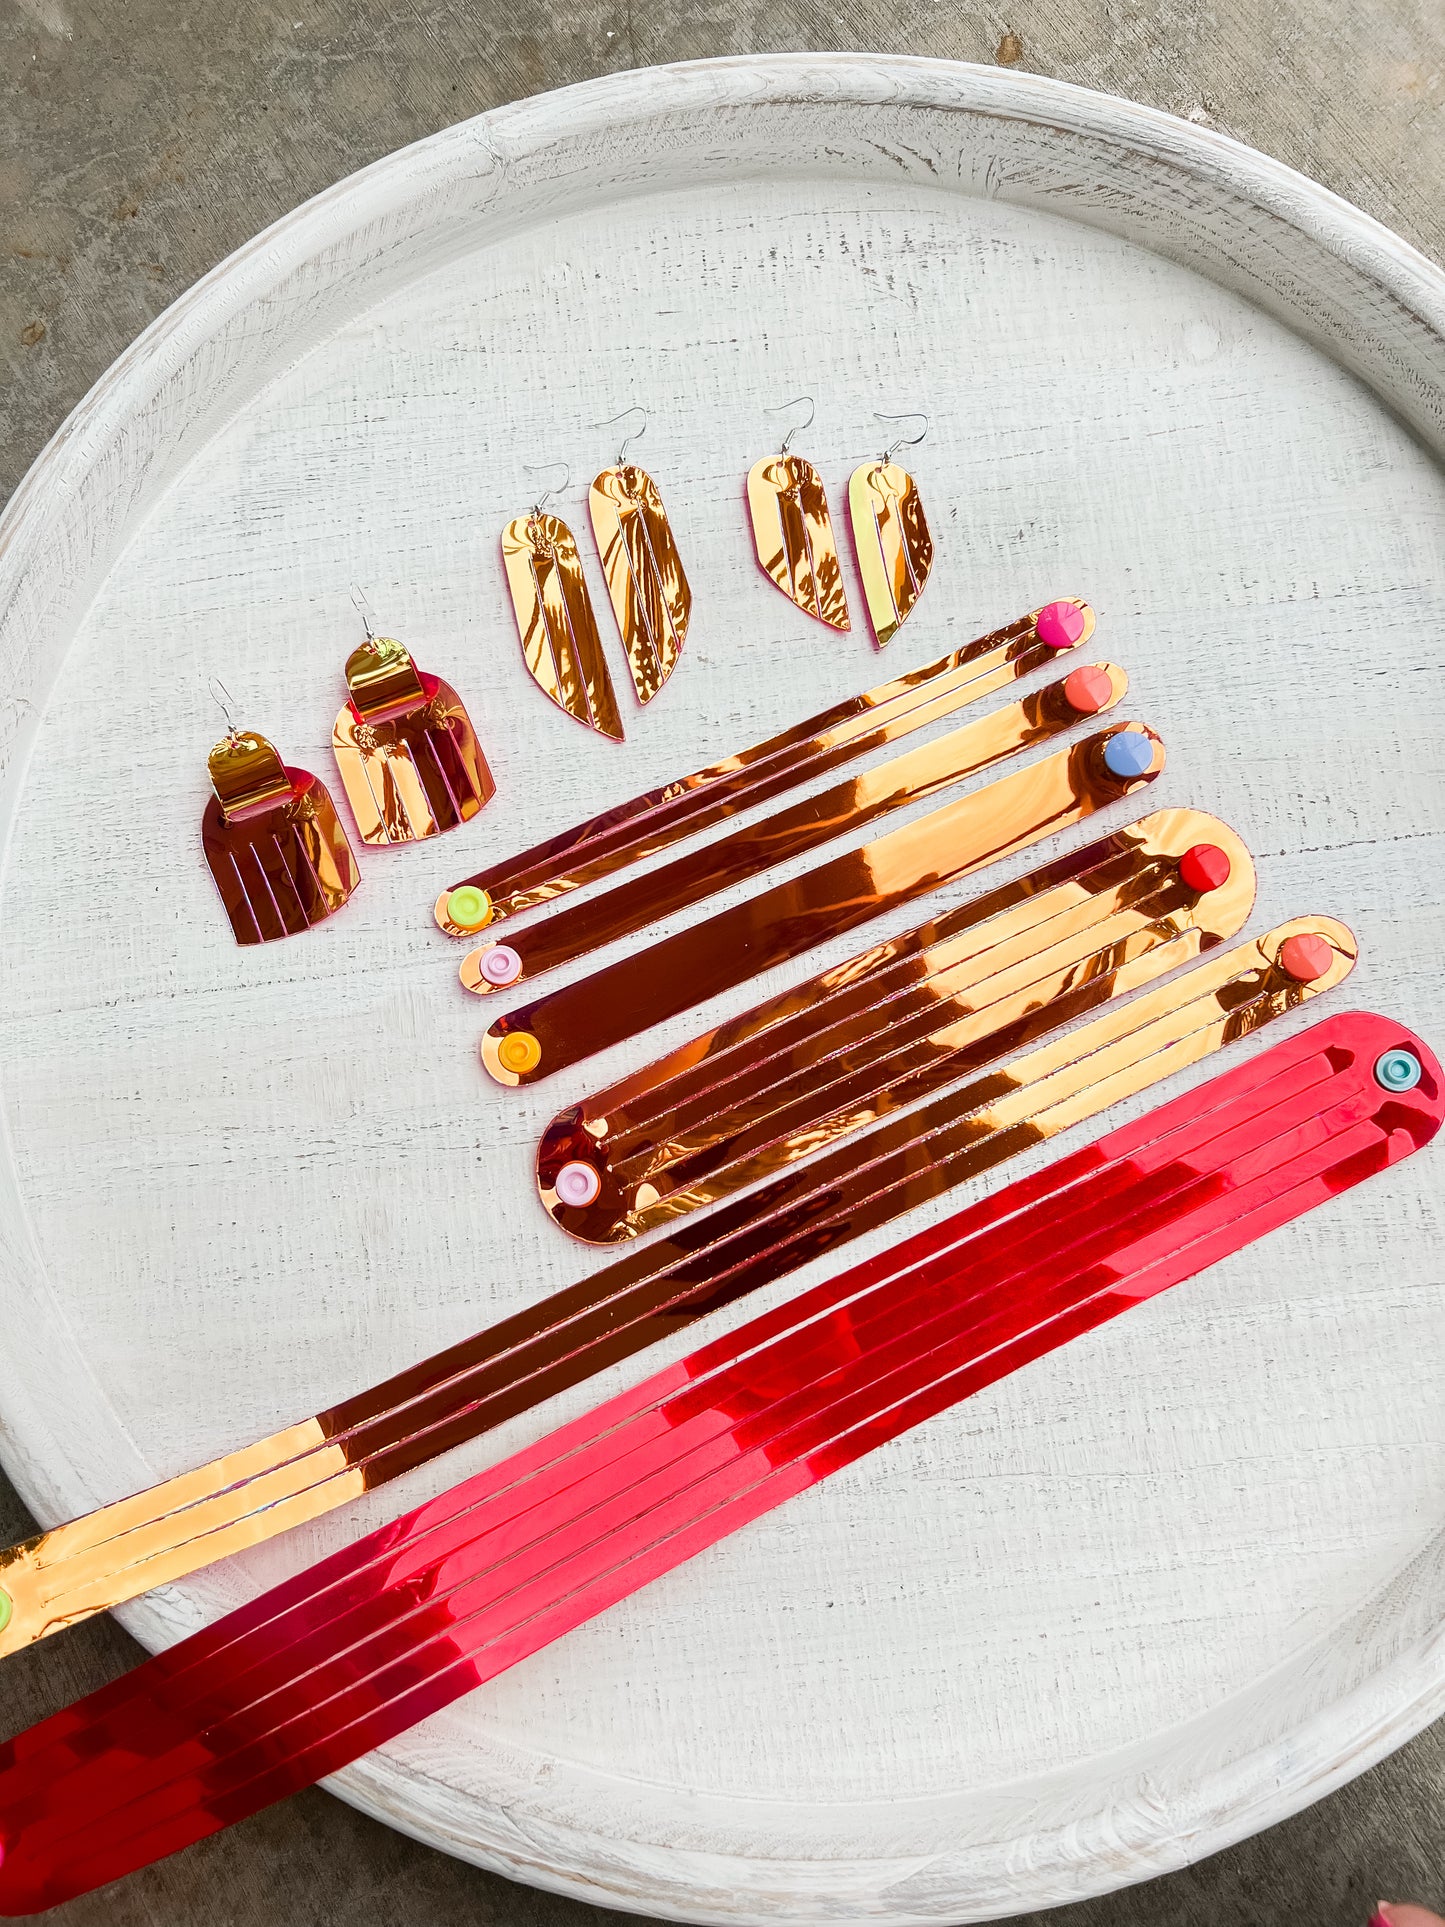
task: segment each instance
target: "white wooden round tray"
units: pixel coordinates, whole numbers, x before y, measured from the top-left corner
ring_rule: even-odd
[[[491,1086],[473,1057],[482,1022],[428,906],[457,875],[1064,593],[1095,601],[1099,648],[1134,677],[1129,707],[1171,744],[1158,801],[1218,809],[1258,856],[1257,928],[1314,909],[1353,923],[1364,958],[1344,997],[1445,1037],[1445,692],[1444,277],[1392,235],[1296,174],[1205,129],[1037,78],[927,61],[796,55],[627,74],[486,115],[379,163],[303,207],[218,268],[146,332],[63,427],[10,506],[0,541],[0,762],[7,855],[0,906],[0,1373],[4,1463],[48,1525],[305,1415],[601,1263],[546,1222],[530,1186],[531,1147],[553,1109],[696,1028],[696,1017],[520,1096]],[[689,1920],[978,1921],[1114,1887],[1207,1853],[1318,1798],[1445,1710],[1445,1265],[1437,1150],[1014,1377],[730,1540],[335,1779],[343,1797],[456,1854],[569,1894]],[[318,932],[258,951],[233,946],[199,852],[215,674],[288,758],[330,777],[329,733],[358,626],[351,590],[469,700],[501,787],[483,818],[438,844],[368,855],[355,902]],[[618,750],[556,713],[525,678],[498,561],[499,530],[539,489],[524,463],[569,462],[571,520],[616,434],[590,425],[637,402],[696,591],[696,623],[680,672]],[[881,665],[862,629],[838,638],[793,612],[756,570],[742,513],[742,476],[780,431],[766,410],[806,391],[818,417],[800,442],[835,491],[881,437],[874,411],[927,410],[932,431],[912,458],[938,538],[934,584]],[[645,1367],[638,1362],[315,1528],[127,1609],[125,1623],[154,1648],[589,1403]]]

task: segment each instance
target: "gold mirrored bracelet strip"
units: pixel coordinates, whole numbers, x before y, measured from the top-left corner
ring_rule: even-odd
[[[1093,1009],[1168,973],[1239,932],[1254,902],[1254,868],[1242,841],[1218,819],[1194,810],[1160,811],[1093,847],[1096,860],[1072,877],[981,920],[969,904],[818,975],[560,1114],[545,1131],[536,1160],[541,1200],[565,1230],[590,1243],[619,1243],[733,1193],[933,1093]]]
[[[662,851],[675,843],[944,718],[1086,643],[1095,631],[1094,612],[1083,601],[1067,600],[1050,604],[927,665],[853,697],[764,742],[638,796],[451,887],[438,898],[434,915],[440,928],[461,939]]]
[[[1070,730],[1083,719],[1114,707],[1128,688],[1124,672],[1108,664],[1089,666],[1003,709],[727,835],[654,871],[620,882],[605,894],[558,910],[506,942],[468,953],[459,970],[464,988],[486,996],[566,964],[731,886],[948,788],[974,774]]]
[[[1164,746],[1142,724],[1126,723],[1106,729],[816,868],[498,1018],[481,1040],[482,1063],[499,1083],[529,1084],[646,1029],[888,910],[1041,840],[1153,780],[1164,767]],[[549,942],[554,924],[545,923],[506,946],[517,982],[532,968],[534,938],[547,966],[563,960]]]
[[[337,1406],[244,1449],[0,1554],[0,1652],[9,1651],[309,1519],[442,1453],[873,1228],[1244,1037],[1344,979],[1354,964],[1354,943],[1344,925],[1310,916],[1201,963],[1160,987],[918,1110],[901,1114],[703,1217],[686,1220],[573,1286]]]

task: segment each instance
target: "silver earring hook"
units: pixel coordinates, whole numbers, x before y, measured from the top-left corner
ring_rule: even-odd
[[[373,642],[375,638],[369,602],[363,590],[358,585],[352,584],[351,598],[361,617],[367,642]]]
[[[888,462],[900,447],[917,445],[927,436],[930,424],[929,417],[924,411],[913,411],[900,414],[875,413],[875,419],[893,422],[919,420],[924,425],[916,436],[900,436],[884,451],[880,458],[884,462]]]
[[[533,506],[532,513],[539,516],[548,501],[566,489],[570,482],[570,466],[564,462],[556,463],[535,465],[523,464],[524,472],[531,474],[539,473],[548,468],[561,469],[563,473],[563,481],[556,486],[547,488]]]
[[[809,414],[807,418],[790,429],[783,439],[780,452],[786,454],[795,435],[799,432],[811,426],[816,412],[816,405],[813,397],[805,394],[794,398],[790,402],[764,411],[770,413],[779,413],[805,402],[809,405]]]
[[[641,438],[645,434],[648,420],[648,412],[639,405],[633,405],[611,418],[591,425],[598,428],[612,425],[631,415],[640,415],[642,419],[641,425],[623,438],[616,459],[616,466],[624,465],[627,449],[631,443]]]
[[[234,701],[225,685],[218,676],[211,675],[208,685],[209,693],[220,708],[225,719],[228,735],[233,737],[238,733],[233,714]]]

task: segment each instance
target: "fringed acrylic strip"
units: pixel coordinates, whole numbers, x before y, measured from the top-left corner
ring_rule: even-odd
[[[1164,767],[1164,746],[1142,725],[1127,723],[1099,733],[751,899],[498,1018],[481,1040],[482,1064],[499,1083],[532,1083],[695,1005],[872,918],[1043,839],[1153,780]],[[558,929],[560,916],[468,960],[468,967],[499,989],[578,954],[569,947],[597,926]]]
[[[929,665],[862,693],[764,742],[634,798],[452,886],[436,900],[437,925],[453,937],[466,937],[655,854],[678,842],[945,717],[1085,644],[1095,631],[1094,614],[1086,602],[1073,600],[1050,603],[1004,628],[981,637]]]
[[[467,955],[460,968],[461,983],[474,994],[487,995],[558,967],[794,857],[804,854],[1069,730],[1083,719],[1114,707],[1128,688],[1123,671],[1107,664],[1091,666],[946,735],[729,834],[654,871],[620,883],[599,898],[565,907],[503,944],[488,945]]]
[[[0,1653],[11,1652],[60,1628],[312,1518],[443,1453],[914,1207],[1248,1035],[1342,980],[1354,963],[1350,934],[1330,919],[1308,918],[1281,926],[1267,936],[1183,973],[1174,982],[1012,1063],[976,1085],[897,1117],[699,1218],[691,1218],[554,1296],[285,1431],[0,1553]]]
[[[200,1839],[338,1768],[491,1678],[682,1561],[930,1417],[1409,1156],[1433,1139],[1442,1121],[1441,1067],[1419,1038],[1382,1018],[1352,1013],[1320,1024],[898,1247],[771,1311],[249,1604],[0,1747],[0,1911],[9,1917],[53,1906]]]
[[[1241,840],[1219,820],[1196,811],[1161,811],[1098,845],[1099,859],[1072,879],[1026,895],[982,922],[970,904],[832,968],[560,1114],[543,1135],[536,1163],[542,1201],[566,1230],[590,1243],[618,1242],[712,1202],[809,1156],[1197,957],[1239,931],[1254,901],[1254,867]]]

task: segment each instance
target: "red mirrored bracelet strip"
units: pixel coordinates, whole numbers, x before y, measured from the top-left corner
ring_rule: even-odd
[[[199,1839],[339,1767],[457,1698],[698,1551],[923,1420],[1409,1155],[1434,1137],[1442,1117],[1441,1066],[1418,1038],[1381,1017],[1350,1013],[1322,1023],[745,1326],[278,1588],[0,1748],[0,1912],[12,1916],[56,1904]]]
[[[1099,733],[735,906],[499,1018],[482,1038],[481,1060],[494,1079],[505,1084],[531,1083],[700,1003],[826,940],[1029,846],[1154,780],[1165,766],[1164,745],[1141,725],[1126,723]],[[540,951],[544,968],[567,958],[550,946],[568,912],[514,939],[468,958],[462,967],[484,973],[500,952],[507,952],[510,983],[522,980]]]
[[[490,995],[577,959],[778,865],[958,784],[968,777],[1061,735],[1084,719],[1114,707],[1128,688],[1124,673],[1111,665],[1094,665],[957,730],[718,839],[583,902],[563,907],[503,944],[490,944],[466,955],[458,971],[463,987],[478,995]],[[1111,796],[1120,793],[1107,768],[1096,773]]]
[[[1081,646],[1094,632],[1094,614],[1085,602],[1072,600],[1053,603],[928,665],[851,698],[773,738],[614,807],[444,891],[435,906],[436,922],[447,933],[462,938],[655,854],[682,840],[943,718]],[[462,894],[459,922],[449,907],[456,893]]]
[[[975,1081],[880,1126],[701,1218],[670,1228],[668,1236],[367,1391],[251,1446],[0,1553],[0,1585],[9,1620],[0,1627],[0,1651],[12,1651],[69,1623],[305,1521],[446,1451],[940,1193],[1243,1037],[1343,980],[1354,964],[1354,943],[1345,927],[1327,918],[1298,919],[1181,974],[1168,983]]]
[[[1107,840],[1101,861],[980,921],[975,904],[966,904],[847,961],[677,1048],[668,1057],[558,1115],[544,1132],[536,1163],[541,1200],[567,1231],[591,1243],[623,1242],[806,1158],[1194,959],[1238,932],[1254,899],[1254,866],[1242,841],[1219,819],[1191,809],[1157,812]]]

